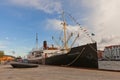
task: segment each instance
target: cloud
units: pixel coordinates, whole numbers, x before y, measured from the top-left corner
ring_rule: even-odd
[[[96,36],[94,37],[95,39],[98,43],[98,47],[105,48],[103,47],[107,45],[120,44],[120,34],[119,36],[120,26],[119,28],[120,22],[119,23],[120,19],[120,1],[118,0],[85,0],[67,0],[63,1],[57,0],[9,0],[7,1],[13,5],[24,7],[28,7],[33,8],[39,10],[41,10],[47,13],[52,13],[57,12],[57,13],[61,12],[63,6],[67,13],[67,9],[76,19],[77,17],[77,21],[80,21],[78,22],[84,25],[88,27],[87,28],[91,29],[90,31],[96,32],[95,33]],[[60,20],[54,19],[51,20],[49,19],[46,24],[47,24],[47,28],[58,30],[62,29],[61,25],[60,27],[61,22]],[[73,25],[68,26],[73,29],[70,29],[73,31],[77,29],[78,28]],[[82,20],[82,23],[81,22]]]
[[[103,45],[105,46],[107,45],[120,44],[120,37],[119,33],[120,27],[119,28],[120,22],[119,23],[120,19],[120,9],[119,11],[120,7],[120,1],[118,0],[109,0],[111,1],[104,0],[100,0],[98,1],[92,0],[91,4],[95,6],[92,6],[87,3],[87,5],[93,9],[93,11],[92,11],[90,16],[92,16],[88,19],[90,19],[90,24],[94,26],[93,27],[96,33],[96,40],[100,43],[99,46]]]
[[[28,7],[33,8],[39,10],[41,10],[47,13],[59,12],[58,13],[62,10],[62,9],[60,1],[54,0],[9,0],[7,1],[13,5],[24,7]]]
[[[48,19],[46,23],[47,25],[46,24],[47,28],[48,29],[57,30],[61,30],[62,32],[63,28],[63,24],[62,26],[63,21],[55,19]],[[70,25],[67,24],[67,27],[66,25],[68,32],[76,33],[79,32],[80,28],[81,27],[76,25],[72,25],[68,24]]]
[[[102,49],[106,46],[111,45],[117,45],[115,44],[119,45],[120,43],[120,21],[119,23],[120,19],[120,9],[119,11],[120,7],[120,1],[118,0],[98,0],[100,1],[94,0],[72,0],[70,1],[66,1],[68,4],[66,8],[66,10],[70,10],[74,12],[75,13],[70,13],[73,15],[77,16],[77,21],[82,21],[82,22],[86,24],[83,25],[87,26],[87,28],[91,29],[91,31],[95,32],[95,36],[94,38],[98,43],[98,49]],[[57,19],[54,24],[54,22],[52,22],[52,25],[56,24]],[[59,29],[59,28],[54,26],[53,28]],[[78,22],[80,23],[82,23],[80,22]]]
[[[120,27],[119,28],[120,23],[119,20],[120,22],[120,9],[119,11],[120,7],[120,1],[118,0],[108,0],[110,1],[104,0],[95,1],[97,0],[91,0],[91,2],[88,1],[90,0],[84,0],[83,3],[83,4],[86,8],[91,9],[89,13],[91,14],[88,17],[89,24],[88,22],[88,24],[92,26],[94,30],[95,34],[96,32],[96,38],[95,36],[97,43],[98,41],[98,48],[100,49],[104,49],[105,46],[114,45],[119,45],[120,43],[120,37],[119,33]]]
[[[61,25],[61,21],[56,19],[49,19],[46,21],[46,25],[47,29],[62,30],[62,26],[59,25]]]

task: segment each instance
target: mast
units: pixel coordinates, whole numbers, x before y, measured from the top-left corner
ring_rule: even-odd
[[[36,49],[38,49],[38,33],[36,33]]]
[[[64,13],[64,11],[62,15],[63,19],[63,24],[64,36],[64,49],[66,49],[67,51],[68,47],[66,34],[66,25],[67,25],[65,20]]]

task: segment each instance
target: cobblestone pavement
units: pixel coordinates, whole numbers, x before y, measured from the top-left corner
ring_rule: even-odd
[[[50,66],[40,65],[39,67],[35,68],[24,68],[20,69],[16,68],[13,68],[9,65],[0,65],[0,80],[120,80],[120,72],[107,71],[97,70],[84,69],[78,68],[74,68],[62,67]]]

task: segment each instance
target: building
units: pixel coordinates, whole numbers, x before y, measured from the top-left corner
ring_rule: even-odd
[[[110,46],[106,46],[104,50],[103,57],[103,59],[110,60],[120,60],[120,45],[114,45]]]
[[[102,60],[104,51],[100,50],[98,50],[98,60]]]
[[[15,57],[8,55],[3,55],[5,56],[0,57],[0,62],[1,64],[5,64],[7,62],[12,61],[16,58]]]

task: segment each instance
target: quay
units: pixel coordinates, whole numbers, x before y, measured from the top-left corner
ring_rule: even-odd
[[[51,66],[43,65],[38,66],[40,67],[34,68],[14,68],[10,65],[0,65],[0,80],[120,80],[120,72],[110,71],[97,70],[91,69],[74,68],[66,67]]]

